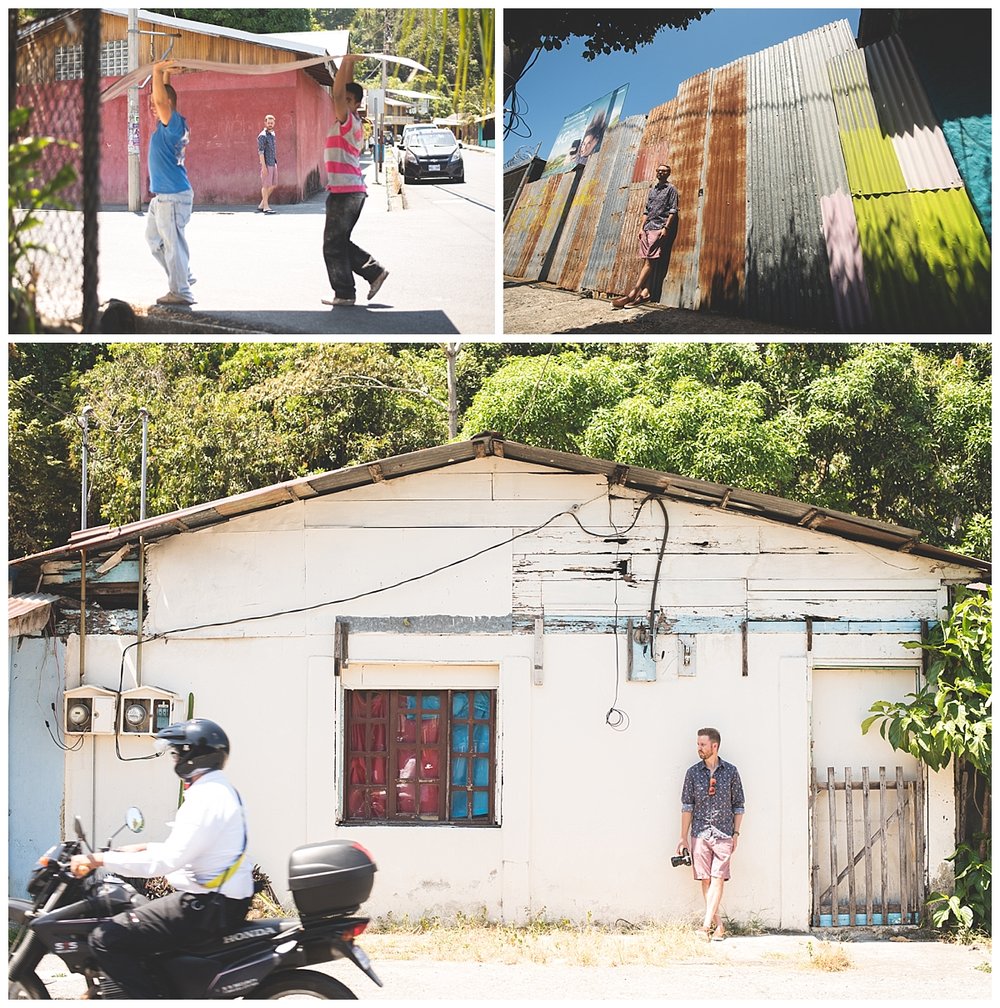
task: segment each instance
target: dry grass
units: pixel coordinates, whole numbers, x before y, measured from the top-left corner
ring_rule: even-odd
[[[446,924],[434,917],[413,921],[391,917],[374,920],[365,935],[365,947],[372,955],[388,959],[432,959],[447,961],[554,964],[588,966],[660,965],[702,957],[708,954],[709,947],[690,924],[647,924],[639,928],[625,922],[612,926],[537,919],[522,925],[494,923],[483,917],[471,918],[460,915],[455,922]]]
[[[843,947],[839,943],[821,942],[815,945],[810,941],[807,945],[810,967],[825,972],[839,972],[852,968],[853,964]]]

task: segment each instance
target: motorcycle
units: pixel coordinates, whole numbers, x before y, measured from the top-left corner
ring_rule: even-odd
[[[354,841],[335,840],[296,848],[289,857],[289,885],[300,917],[248,921],[206,944],[152,955],[146,966],[157,979],[162,997],[186,999],[282,998],[357,999],[345,984],[322,972],[302,967],[347,958],[379,986],[383,985],[356,940],[366,930],[370,918],[354,916],[371,892],[376,867],[369,853]],[[46,954],[57,955],[71,971],[86,977],[89,999],[125,998],[123,990],[101,970],[88,945],[89,934],[106,919],[149,901],[130,882],[103,868],[79,879],[69,871],[71,856],[91,851],[79,816],[74,822],[76,836],[53,846],[39,860],[26,887],[32,900],[9,898],[9,922],[20,926],[8,957],[8,999],[50,999],[50,995],[36,971]],[[106,851],[123,828],[138,832],[143,828],[142,812],[130,807],[124,824],[107,842]]]

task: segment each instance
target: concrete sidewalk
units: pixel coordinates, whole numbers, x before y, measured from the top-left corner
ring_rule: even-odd
[[[300,204],[275,206],[275,215],[255,214],[253,206],[196,208],[187,229],[197,302],[190,311],[156,308],[155,299],[166,292],[165,276],[150,255],[144,239],[145,218],[122,209],[100,212],[99,301],[118,298],[149,314],[140,321],[142,334],[227,333],[418,336],[496,333],[494,213],[481,210],[483,223],[469,228],[449,214],[433,212],[432,208],[403,209],[399,197],[390,200],[384,170],[375,184],[371,161],[364,165],[369,197],[352,238],[391,272],[375,300],[366,302],[367,284],[359,282],[357,307],[332,310],[320,301],[332,296],[322,256],[325,191]],[[487,153],[470,151],[468,157],[493,157]]]

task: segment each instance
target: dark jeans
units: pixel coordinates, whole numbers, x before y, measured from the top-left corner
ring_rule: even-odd
[[[360,216],[366,197],[364,193],[328,193],[326,201],[326,217],[323,244],[323,254],[331,287],[338,298],[355,298],[355,283],[353,274],[358,274],[370,283],[382,272],[383,267],[366,252],[351,241],[351,234]]]
[[[186,893],[176,892],[115,916],[92,932],[88,943],[104,972],[121,986],[128,997],[139,999],[164,998],[165,992],[158,990],[143,960],[146,955],[199,944],[236,928],[243,922],[250,903],[250,899],[230,899],[215,893]]]

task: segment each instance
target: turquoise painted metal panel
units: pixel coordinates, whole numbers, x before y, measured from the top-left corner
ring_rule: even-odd
[[[924,191],[855,198],[854,203],[878,331],[898,334],[921,333],[989,333],[991,329],[990,249],[980,223],[964,189]]]
[[[985,114],[943,119],[942,129],[965,183],[967,192],[979,217],[988,240],[991,240],[992,220],[992,115]]]
[[[955,188],[962,186],[962,180],[940,125],[911,62],[903,42],[895,35],[862,50],[875,106],[883,134],[890,137],[908,190]]]

